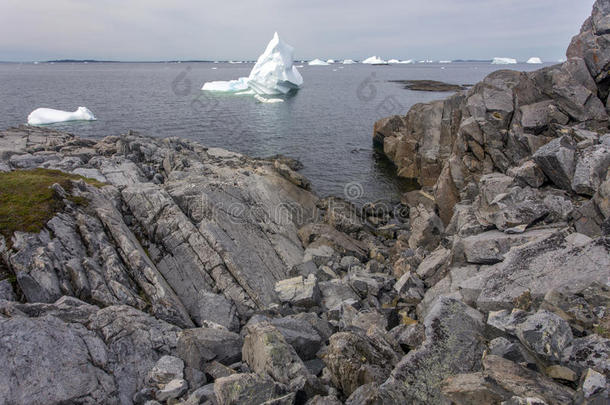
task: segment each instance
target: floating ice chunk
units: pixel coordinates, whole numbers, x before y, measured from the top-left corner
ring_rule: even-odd
[[[493,61],[490,63],[493,64],[497,65],[502,64],[515,64],[517,63],[516,59],[511,58],[499,57],[494,57]]]
[[[400,61],[396,59],[390,59],[389,61],[388,59],[388,64],[396,64],[400,63]]]
[[[389,63],[388,62],[376,56],[372,56],[362,61],[361,63],[365,64],[380,65],[386,65]]]
[[[356,62],[354,60],[350,59],[346,59],[341,63],[346,64],[355,64]]]
[[[242,91],[235,93],[235,95],[254,95],[256,94],[253,90],[249,89],[248,90]]]
[[[298,89],[303,82],[303,78],[293,64],[293,48],[281,40],[276,32],[263,53],[258,59],[251,71],[249,77],[242,77],[236,80],[205,82],[201,90],[221,92],[243,92],[250,89],[259,94],[285,94],[294,89]],[[237,61],[232,63],[242,63],[241,61]]]
[[[441,64],[449,64],[453,62],[450,60],[442,60],[438,62]]]
[[[284,102],[284,100],[280,98],[265,98],[258,94],[255,94],[254,97],[259,101],[263,103],[277,103]]]
[[[527,63],[530,64],[541,64],[543,63],[541,59],[538,57],[532,57],[528,59]]]
[[[407,60],[397,62],[400,64],[411,64],[415,62],[411,59]]]
[[[248,89],[248,78],[242,77],[236,80],[224,81],[217,81],[207,82],[203,84],[202,90],[220,92],[236,92],[243,91]]]
[[[322,60],[315,58],[317,59],[311,60],[312,61],[308,62],[308,65],[313,66],[326,66],[330,65],[326,62]]]
[[[263,54],[259,57],[248,78],[248,85],[256,92],[260,94],[286,94],[292,90],[297,89],[303,84],[303,78],[293,63],[293,58],[294,48],[281,40],[276,32]]]
[[[334,64],[335,62],[335,60],[333,59],[329,59],[325,62],[329,64]]]
[[[96,119],[92,112],[85,107],[78,107],[77,111],[71,112],[47,108],[39,108],[30,113],[28,117],[28,125],[39,125],[73,121],[87,121],[96,120]]]

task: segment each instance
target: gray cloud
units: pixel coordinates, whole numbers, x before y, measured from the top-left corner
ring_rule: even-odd
[[[39,60],[65,58],[80,58],[125,60],[210,59],[255,59],[275,30],[296,49],[296,58],[361,58],[375,54],[388,58],[438,59],[512,57],[523,60],[531,56],[539,56],[547,60],[556,60],[563,56],[570,40],[590,12],[594,0],[354,0],[350,1],[304,0],[211,1],[183,0],[166,1],[156,0],[1,0],[0,5],[0,60]]]

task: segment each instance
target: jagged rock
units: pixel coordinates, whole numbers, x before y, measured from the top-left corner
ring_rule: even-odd
[[[610,146],[601,144],[591,146],[580,152],[575,167],[574,174],[571,186],[573,190],[577,193],[589,196],[593,196],[608,172],[610,164]]]
[[[595,334],[579,338],[573,339],[572,345],[564,350],[561,360],[562,364],[566,364],[575,370],[581,372],[587,368],[592,368],[607,375],[610,373],[610,339],[604,338]]]
[[[409,246],[413,249],[420,247],[420,246],[428,250],[434,250],[440,241],[444,226],[440,218],[433,212],[429,211],[421,204],[416,207],[412,207],[410,210],[411,230],[411,235],[408,241]]]
[[[185,380],[181,379],[174,379],[165,384],[163,388],[156,392],[156,399],[161,402],[164,402],[173,399],[178,398],[186,392],[188,388],[188,384]]]
[[[610,304],[610,295],[608,292],[608,287],[598,284],[581,291],[571,292],[564,289],[560,290],[553,289],[547,292],[541,305],[541,308],[548,310],[558,315],[571,324],[572,328],[582,330],[586,329],[589,330],[600,321],[596,308]],[[594,293],[594,299],[589,293],[599,289],[599,293]]]
[[[533,356],[529,354],[526,348],[518,342],[512,342],[502,336],[489,341],[489,354],[498,356],[519,364],[536,365],[536,360]]]
[[[451,254],[451,250],[440,247],[432,252],[421,262],[416,271],[418,276],[429,286],[435,285],[439,280],[443,278],[446,274]]]
[[[298,235],[305,247],[309,248],[327,246],[344,255],[351,255],[362,259],[366,257],[367,250],[363,243],[354,239],[347,235],[338,231],[330,225],[321,223],[312,223],[305,226],[298,230]]]
[[[512,308],[515,300],[527,290],[534,301],[539,303],[549,289],[566,288],[569,292],[584,288],[596,282],[603,282],[607,276],[605,269],[610,267],[610,243],[604,238],[593,240],[583,235],[576,234],[568,235],[564,232],[557,232],[549,236],[514,248],[506,255],[503,262],[488,270],[483,277],[483,287],[477,301],[478,308],[487,311]],[[571,271],[578,267],[578,272]]]
[[[396,366],[386,384],[397,384],[404,394],[411,402],[434,403],[440,403],[441,399],[440,385],[443,380],[451,375],[478,370],[481,364],[481,358],[485,347],[482,336],[484,325],[482,314],[459,301],[445,297],[440,297],[426,316],[424,320],[425,334],[426,338],[424,342],[418,349],[410,351]]]
[[[425,339],[425,330],[424,326],[420,323],[417,323],[409,325],[398,325],[389,332],[397,343],[410,349],[414,349],[420,346],[420,345]]]
[[[275,285],[275,290],[281,302],[285,302],[294,306],[308,308],[315,306],[317,306],[320,300],[320,292],[316,276],[311,274],[305,278],[299,276],[294,278],[278,281]]]
[[[237,334],[224,329],[214,328],[203,328],[184,329],[179,335],[177,343],[177,353],[184,361],[187,366],[201,370],[204,368],[204,364],[210,361],[215,360],[223,364],[228,365],[241,360],[241,349],[243,341],[241,337]]]
[[[260,322],[270,322],[283,335],[286,340],[296,351],[300,358],[304,361],[314,359],[322,344],[331,334],[330,330],[324,333],[324,339],[313,325],[320,325],[321,328],[331,328],[328,325],[324,326],[322,320],[312,313],[308,313],[303,316],[298,315],[279,318],[269,318],[261,316],[256,316],[250,319],[248,325]]]
[[[603,181],[594,197],[596,205],[605,219],[610,218],[610,171],[606,176],[605,180]]]
[[[569,324],[559,316],[544,310],[539,310],[538,312],[526,318],[524,322],[518,325],[516,331],[521,342],[532,351],[543,358],[550,361],[559,361],[566,347],[570,346],[573,339],[573,335]]]
[[[16,297],[13,288],[11,284],[8,280],[3,280],[1,281],[0,282],[0,300],[15,301],[16,301]]]
[[[341,389],[346,396],[352,394],[359,386],[369,383],[380,384],[387,379],[393,367],[398,361],[396,353],[390,348],[381,345],[375,340],[361,334],[349,332],[340,332],[331,336],[329,344],[322,358],[330,373],[331,379],[334,385]]]
[[[269,375],[277,381],[290,387],[290,391],[304,391],[307,396],[311,397],[317,394],[325,394],[324,389],[320,382],[309,372],[293,347],[288,344],[282,334],[270,322],[261,322],[248,325],[242,351],[243,359],[256,373]]]
[[[17,404],[54,403],[80,401],[84,403],[102,403],[117,404],[121,402],[119,398],[119,389],[112,375],[105,371],[111,368],[108,347],[96,334],[89,331],[81,325],[66,323],[52,316],[45,316],[40,318],[19,317],[0,320],[0,359],[4,365],[0,370],[0,379],[4,382],[0,387],[0,397],[4,403]],[[131,394],[125,398],[130,402]]]
[[[225,327],[229,330],[235,332],[239,331],[239,319],[236,312],[236,308],[234,304],[221,294],[216,294],[208,292],[202,292],[199,296],[198,304],[199,308],[199,316],[194,319],[199,325],[206,321],[210,321],[216,323]]]
[[[503,332],[516,336],[517,334],[517,327],[521,324],[525,322],[529,315],[526,311],[514,308],[516,309],[510,310],[489,311],[487,322],[487,324]]]
[[[161,357],[150,371],[148,375],[148,381],[151,383],[161,387],[173,380],[179,380],[183,378],[184,362],[179,358],[172,356],[166,355]]]
[[[307,405],[342,405],[342,402],[337,399],[336,397],[332,396],[325,396],[327,397],[319,396],[315,396],[315,397],[309,400],[306,404]]]
[[[607,399],[608,393],[607,377],[603,374],[590,368],[585,371],[581,379],[580,387],[579,391],[582,392],[584,399],[588,399],[592,397],[597,396],[601,399]]]
[[[534,188],[542,186],[546,178],[545,178],[544,174],[538,165],[532,160],[528,160],[520,166],[509,169],[507,173],[509,176],[513,177],[524,184]]]
[[[533,230],[519,234],[508,234],[494,230],[485,232],[464,238],[457,239],[454,243],[454,255],[459,257],[454,257],[454,261],[459,261],[464,260],[469,263],[480,264],[493,264],[503,261],[505,256],[512,247],[517,246],[542,238],[549,236],[557,230],[555,229],[547,229]],[[460,257],[463,252],[463,259]]]
[[[348,282],[340,279],[334,279],[326,282],[320,282],[319,285],[322,297],[322,303],[326,309],[334,309],[340,306],[342,302],[351,300],[358,301],[359,297],[351,287]]]
[[[351,394],[346,401],[346,405],[373,405],[396,404],[403,404],[408,403],[407,400],[397,387],[390,387],[387,383],[380,387],[378,383],[370,383],[361,386]]]
[[[448,378],[443,384],[442,390],[447,397],[458,404],[483,403],[499,403],[503,401],[511,401],[513,397],[531,397],[542,399],[542,403],[563,404],[572,404],[572,398],[574,394],[572,390],[545,377],[535,372],[520,366],[510,361],[494,355],[488,355],[483,361],[484,371],[475,373],[463,374]]]
[[[571,190],[571,185],[575,167],[575,147],[571,138],[564,136],[550,142],[537,150],[533,157],[535,161],[541,168],[547,177],[557,186],[566,190]]]
[[[236,374],[218,379],[214,385],[214,391],[219,405],[240,405],[261,404],[287,396],[290,396],[282,402],[277,402],[277,404],[293,404],[289,399],[294,400],[294,393],[288,393],[286,387],[273,381],[270,377],[253,373],[251,374]]]
[[[558,365],[551,365],[545,369],[545,374],[553,379],[573,382],[577,380],[577,376],[575,372],[569,368],[564,366]]]
[[[416,304],[420,302],[423,298],[425,289],[425,285],[418,275],[410,272],[403,274],[394,286],[394,290],[398,293],[400,298],[406,302],[412,304]]]

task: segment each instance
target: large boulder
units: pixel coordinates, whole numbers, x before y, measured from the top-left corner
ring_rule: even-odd
[[[443,380],[451,375],[479,370],[481,366],[481,358],[485,349],[483,336],[484,326],[482,314],[459,301],[448,297],[440,297],[424,319],[425,333],[426,338],[424,342],[418,349],[411,351],[397,364],[390,377],[384,385],[397,386],[412,403],[428,403],[433,404],[442,403],[442,396],[440,386]]]

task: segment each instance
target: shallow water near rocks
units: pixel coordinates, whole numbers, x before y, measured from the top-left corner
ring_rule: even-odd
[[[317,194],[344,196],[360,203],[379,200],[394,201],[412,185],[397,178],[392,164],[372,148],[372,131],[375,120],[394,114],[405,114],[413,104],[448,97],[451,93],[420,92],[407,90],[388,80],[436,80],[457,84],[474,84],[493,71],[505,67],[483,63],[423,64],[386,66],[354,65],[306,66],[299,68],[305,82],[301,90],[281,103],[260,103],[253,96],[217,94],[199,91],[205,81],[235,79],[248,74],[254,64],[202,63],[66,63],[15,64],[0,64],[0,128],[24,124],[29,113],[40,106],[72,111],[79,106],[87,106],[95,115],[98,121],[52,124],[52,128],[68,131],[78,136],[96,138],[123,133],[130,129],[158,137],[176,136],[191,139],[210,147],[221,147],[259,157],[283,154],[301,161],[304,166],[302,173],[309,178]],[[541,65],[518,64],[508,68],[525,71],[539,69]]]

